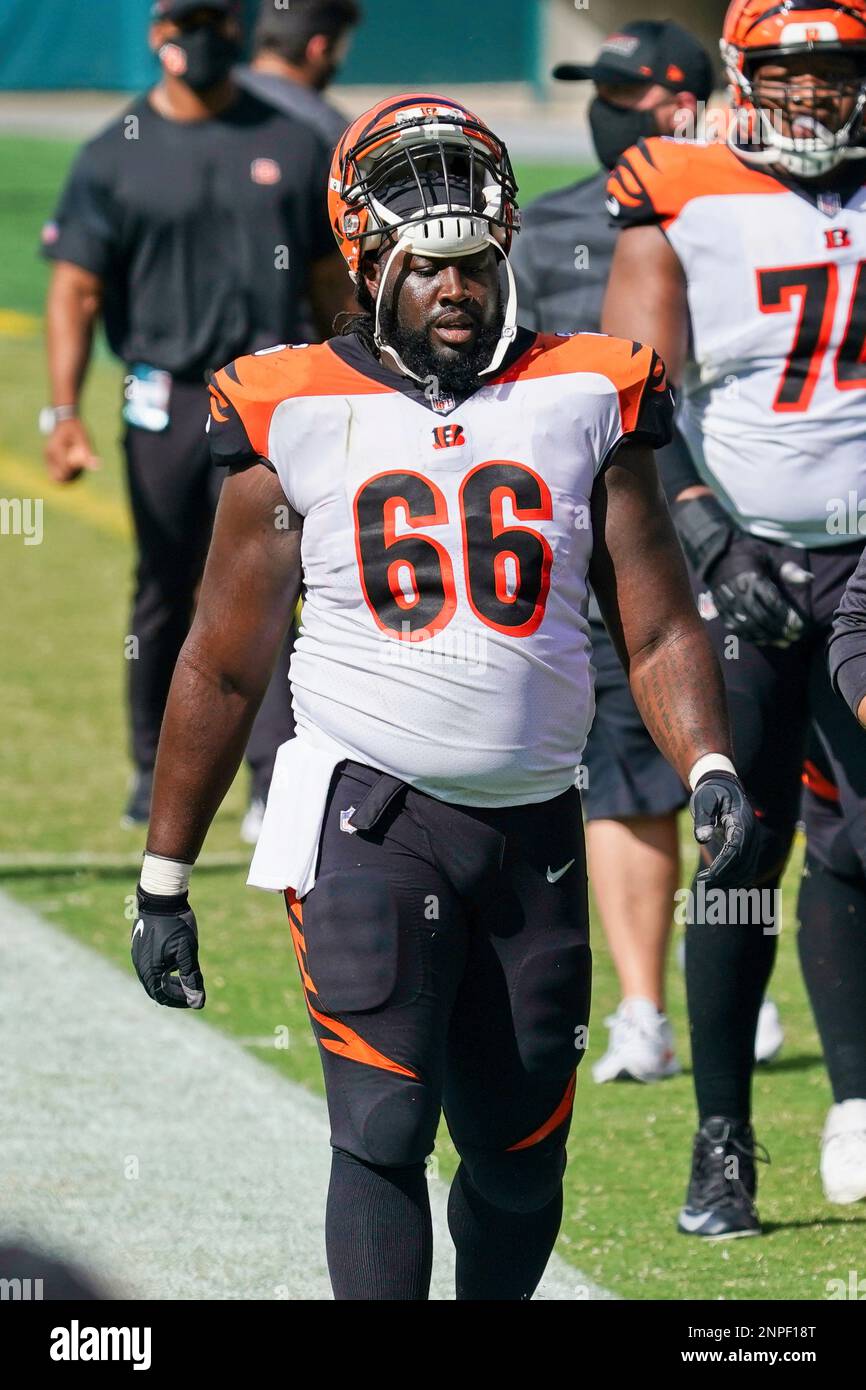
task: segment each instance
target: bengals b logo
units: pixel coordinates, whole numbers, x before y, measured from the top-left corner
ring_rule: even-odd
[[[825,229],[824,233],[825,241],[825,245],[827,249],[837,249],[850,247],[851,243],[850,236],[846,228],[835,227],[837,228]]]
[[[434,448],[439,449],[464,445],[466,441],[462,427],[458,423],[444,426],[435,427],[432,432],[434,439]]]

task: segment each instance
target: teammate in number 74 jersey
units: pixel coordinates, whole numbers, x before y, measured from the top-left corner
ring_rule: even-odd
[[[683,394],[678,422],[694,456],[664,480],[709,632],[723,661],[737,763],[759,818],[761,918],[732,928],[698,912],[687,929],[687,973],[693,1064],[700,1120],[688,1197],[678,1223],[685,1234],[716,1237],[756,1234],[754,1142],[749,1120],[755,1025],[781,925],[772,903],[801,813],[807,829],[807,852],[798,904],[800,956],[835,1096],[823,1135],[821,1167],[826,1197],[842,1204],[866,1198],[866,735],[830,687],[826,651],[833,615],[864,546],[858,501],[866,492],[866,5],[864,0],[734,0],[725,19],[722,50],[736,103],[727,142],[705,145],[653,138],[627,151],[608,181],[609,208],[623,228],[613,263],[602,326],[643,337],[658,347]]]
[[[213,376],[210,434],[215,460],[228,468],[194,626],[178,662],[164,723],[132,951],[145,988],[161,1004],[201,1008],[205,997],[186,885],[207,829],[232,778],[303,580],[303,623],[291,669],[298,735],[281,749],[249,882],[286,894],[290,933],[326,1079],[334,1153],[325,1231],[331,1279],[338,1299],[426,1299],[433,1239],[425,1173],[443,1106],[462,1161],[448,1200],[460,1299],[522,1300],[533,1295],[556,1237],[577,1063],[586,1045],[590,968],[586,875],[576,771],[594,707],[586,601],[590,575],[645,720],[684,782],[692,784],[696,837],[714,847],[706,883],[717,889],[750,881],[755,822],[731,762],[721,674],[693,603],[684,564],[656,478],[652,449],[668,440],[672,404],[662,363],[651,348],[594,334],[554,337],[521,330],[507,256],[517,219],[514,178],[503,142],[457,101],[415,93],[382,102],[348,128],[334,155],[329,193],[332,224],[357,288],[358,316],[323,346],[277,348],[232,362]]]

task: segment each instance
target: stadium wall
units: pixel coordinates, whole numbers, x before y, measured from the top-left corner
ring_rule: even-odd
[[[418,85],[449,81],[458,83],[537,81],[542,73],[542,24],[548,14],[545,0],[437,0],[434,23],[428,10],[395,8],[392,0],[363,0],[366,18],[341,79],[350,84]],[[134,91],[153,82],[158,69],[145,41],[152,0],[94,0],[73,4],[66,0],[2,0],[0,7],[0,91],[92,89]],[[260,0],[244,0],[249,28]]]

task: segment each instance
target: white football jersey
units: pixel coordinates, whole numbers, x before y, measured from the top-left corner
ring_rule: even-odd
[[[849,166],[846,193],[808,193],[740,160],[726,144],[696,144],[656,137],[627,150],[608,182],[609,208],[623,225],[660,224],[680,261],[686,277],[691,326],[690,358],[682,386],[678,421],[700,473],[745,530],[773,540],[812,548],[850,541],[850,536],[827,531],[832,500],[866,492],[866,186],[858,187]]]
[[[217,462],[239,463],[258,456],[271,462],[290,505],[303,517],[304,616],[290,671],[298,731],[317,730],[351,757],[459,805],[496,806],[544,801],[572,785],[594,709],[587,603],[587,572],[592,550],[590,498],[595,477],[613,448],[627,435],[662,445],[668,436],[671,405],[662,365],[650,348],[599,335],[543,336],[521,330],[500,374],[463,401],[439,400],[383,367],[355,334],[305,348],[288,348],[239,359],[212,378],[211,446]]]

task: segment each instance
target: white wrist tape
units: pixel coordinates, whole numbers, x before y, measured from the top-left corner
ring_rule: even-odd
[[[140,877],[140,883],[145,892],[159,896],[174,896],[187,891],[193,865],[145,852]]]
[[[712,771],[723,771],[736,776],[736,770],[730,759],[723,755],[716,753],[710,753],[699,758],[692,767],[689,773],[688,778],[690,789],[694,790],[701,777]]]

